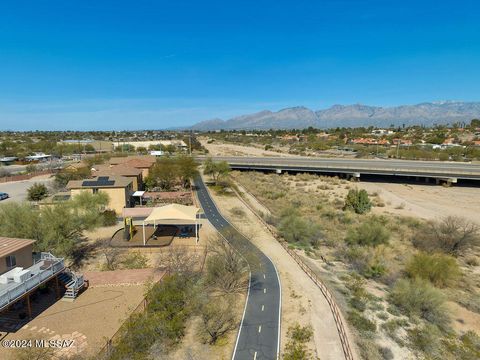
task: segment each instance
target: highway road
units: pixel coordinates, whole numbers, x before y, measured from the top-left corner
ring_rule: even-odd
[[[195,183],[197,195],[206,217],[215,228],[227,239],[230,244],[246,258],[250,265],[251,275],[247,301],[232,359],[237,360],[244,360],[277,359],[279,354],[280,336],[281,289],[278,274],[271,260],[238,231],[221,215],[201,178],[196,178]]]
[[[329,173],[336,173],[355,174],[360,177],[361,174],[378,175],[409,176],[414,176],[444,179],[461,179],[480,180],[480,164],[461,163],[455,162],[391,160],[363,159],[319,158],[294,157],[213,157],[218,161],[224,160],[228,162],[232,168],[237,169],[297,171],[313,171]]]

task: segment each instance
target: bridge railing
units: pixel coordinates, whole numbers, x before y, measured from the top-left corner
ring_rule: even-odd
[[[342,318],[340,310],[332,294],[328,288],[310,266],[293,250],[289,248],[288,242],[283,239],[278,233],[275,228],[266,222],[261,216],[235,189],[233,189],[237,196],[252,212],[262,223],[300,267],[318,287],[324,296],[330,308],[334,319],[341,343],[343,352],[346,360],[354,360],[353,354],[344,324]],[[247,192],[252,197],[256,199],[253,195]]]

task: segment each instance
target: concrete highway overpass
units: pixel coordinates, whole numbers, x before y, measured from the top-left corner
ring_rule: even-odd
[[[401,178],[424,179],[428,181],[433,178],[438,183],[442,182],[455,183],[459,180],[480,181],[480,164],[476,164],[455,162],[425,161],[391,160],[367,159],[312,158],[304,157],[218,157],[212,157],[216,161],[227,161],[232,169],[239,170],[251,170],[283,172],[310,172],[329,175],[337,175],[349,177],[360,178],[364,175],[369,176],[391,176]]]

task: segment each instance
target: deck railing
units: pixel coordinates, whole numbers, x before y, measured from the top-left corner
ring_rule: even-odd
[[[31,268],[37,267],[36,273],[25,281],[21,283],[19,283],[4,290],[0,289],[0,310],[17,300],[25,294],[50,279],[55,275],[61,272],[65,269],[63,258],[57,258],[50,253],[41,252],[40,258]],[[41,270],[38,268],[40,263],[46,260],[53,261],[48,268]]]

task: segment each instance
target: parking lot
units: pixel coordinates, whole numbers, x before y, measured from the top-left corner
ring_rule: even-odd
[[[35,183],[40,183],[44,184],[48,187],[52,184],[53,180],[51,179],[50,175],[42,175],[28,180],[12,182],[2,183],[0,185],[0,192],[4,192],[9,194],[10,198],[0,201],[0,204],[11,202],[20,202],[26,200],[27,192],[28,188]]]

